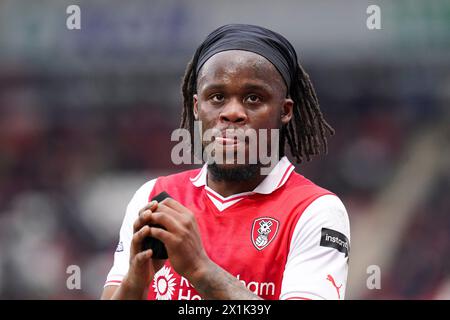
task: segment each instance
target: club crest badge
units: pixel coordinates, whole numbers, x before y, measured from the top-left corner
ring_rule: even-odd
[[[251,239],[253,244],[256,249],[260,251],[267,247],[271,243],[278,233],[279,225],[280,224],[278,220],[268,217],[262,217],[254,220],[251,232]]]

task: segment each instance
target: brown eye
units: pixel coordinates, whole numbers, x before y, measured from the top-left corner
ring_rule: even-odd
[[[210,99],[214,102],[217,103],[223,102],[224,98],[225,97],[221,94],[215,94],[213,95],[212,95]]]
[[[247,95],[246,102],[251,103],[259,103],[261,99],[260,98],[260,97],[254,94],[252,94],[248,96]]]

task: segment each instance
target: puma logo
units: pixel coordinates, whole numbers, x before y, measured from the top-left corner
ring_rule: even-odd
[[[330,281],[333,286],[334,286],[336,290],[338,295],[338,299],[340,300],[340,290],[342,286],[342,284],[339,286],[336,285],[334,278],[330,275],[328,273],[326,280]]]

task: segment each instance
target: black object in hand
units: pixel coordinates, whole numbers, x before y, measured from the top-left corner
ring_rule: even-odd
[[[153,252],[152,259],[167,259],[168,257],[167,251],[164,244],[158,239],[151,237],[146,237],[143,241],[143,250],[153,249],[152,250]],[[164,191],[163,191],[151,199],[152,201],[155,200],[159,202],[163,201],[166,198],[170,197],[170,195]],[[155,227],[165,229],[165,228],[160,225],[150,225],[150,227]]]

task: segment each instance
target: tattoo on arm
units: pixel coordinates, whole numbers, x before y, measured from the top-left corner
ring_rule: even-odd
[[[263,300],[261,298],[249,290],[236,278],[217,265],[213,263],[209,271],[194,284],[196,290],[204,299],[225,300],[229,299],[238,300]]]

